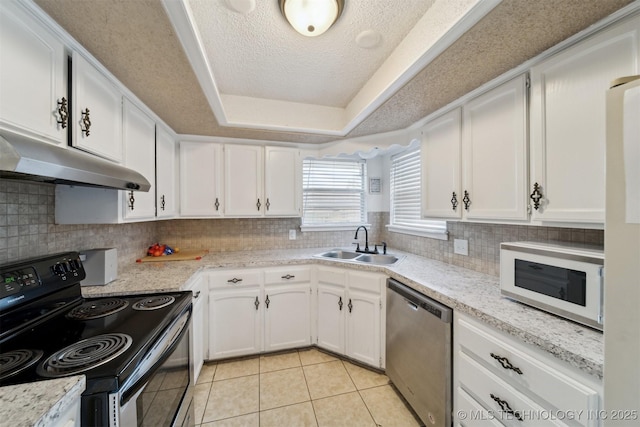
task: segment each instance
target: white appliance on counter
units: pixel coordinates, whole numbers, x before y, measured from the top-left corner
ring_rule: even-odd
[[[605,310],[607,314],[607,321],[604,333],[605,344],[604,361],[604,408],[610,414],[617,410],[636,411],[636,418],[626,422],[637,423],[640,410],[640,326],[640,75],[618,79],[607,93],[606,205],[605,240],[605,253],[607,265],[607,287],[605,293]],[[619,425],[610,420],[605,425]]]
[[[569,243],[556,244],[527,242],[503,242],[500,247],[500,288],[503,295],[540,309],[583,324],[599,330],[603,330],[604,266],[604,252],[602,247],[583,245],[573,245]]]

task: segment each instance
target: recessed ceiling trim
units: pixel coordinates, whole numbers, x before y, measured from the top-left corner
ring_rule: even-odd
[[[345,136],[355,128],[435,58],[500,3],[500,0],[467,0],[455,2],[437,1],[420,20],[390,56],[349,103],[346,108],[341,108],[223,94],[219,91],[191,10],[187,0],[163,0],[163,5],[174,28],[220,126],[248,128],[275,131],[310,133],[334,136]]]
[[[229,126],[230,124],[226,122],[226,116],[222,102],[220,93],[216,85],[214,77],[212,73],[212,69],[207,59],[202,41],[198,32],[191,10],[185,2],[181,0],[162,0],[162,4],[190,63],[206,98],[216,118],[221,126]]]

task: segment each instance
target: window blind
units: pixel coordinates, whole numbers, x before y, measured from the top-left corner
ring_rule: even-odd
[[[303,214],[302,225],[325,225],[348,224],[362,224],[365,219],[365,165],[363,161],[312,159],[303,161]]]
[[[446,221],[426,220],[421,218],[421,164],[420,147],[396,155],[391,158],[390,185],[391,212],[390,217],[390,228],[397,228],[393,231],[408,232],[415,231],[419,234],[427,233],[446,234]]]

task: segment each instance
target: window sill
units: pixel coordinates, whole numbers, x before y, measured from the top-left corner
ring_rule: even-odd
[[[364,225],[368,230],[371,228],[371,224],[364,224],[359,223],[355,224],[339,224],[317,225],[301,225],[300,229],[302,232],[313,231],[354,231],[360,226]]]
[[[412,228],[393,225],[387,225],[387,231],[394,232],[398,233],[430,238],[440,240],[448,240],[448,231],[431,231]]]

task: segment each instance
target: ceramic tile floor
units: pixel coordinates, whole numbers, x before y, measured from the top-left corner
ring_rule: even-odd
[[[223,362],[205,364],[195,387],[194,400],[196,426],[207,427],[304,427],[308,426],[331,427],[352,427],[363,426],[404,427],[421,426],[420,422],[392,386],[385,375],[369,370],[314,349],[306,349],[291,352]]]

